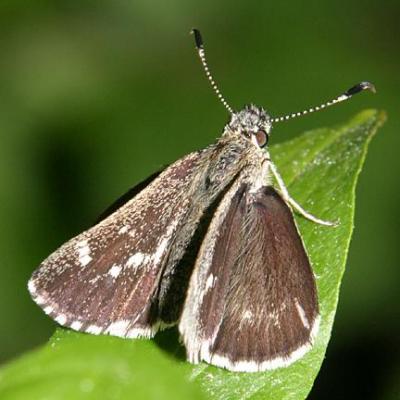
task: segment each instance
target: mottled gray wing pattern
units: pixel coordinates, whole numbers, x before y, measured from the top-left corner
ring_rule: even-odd
[[[202,157],[201,151],[189,155],[173,164],[152,181],[148,186],[115,212],[93,227],[67,242],[47,258],[33,274],[28,285],[32,297],[44,310],[60,324],[78,330],[96,334],[105,333],[123,337],[153,336],[159,327],[159,319],[156,309],[153,305],[159,283],[175,232],[187,213],[191,197],[187,195],[192,190],[198,164]]]
[[[232,188],[216,212],[201,249],[192,275],[181,321],[179,326],[190,360],[195,363],[203,360],[209,363],[235,371],[260,371],[288,365],[303,356],[310,348],[319,324],[317,295],[313,273],[291,212],[287,205],[272,187],[264,187],[252,192],[246,184]]]

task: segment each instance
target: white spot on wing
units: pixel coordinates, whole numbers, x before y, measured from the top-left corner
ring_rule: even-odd
[[[47,314],[49,314],[53,311],[53,307],[52,306],[48,306],[44,308],[44,312]]]
[[[78,253],[79,261],[82,266],[86,266],[92,259],[89,254],[90,254],[90,248],[88,244],[88,240],[83,240],[79,242],[78,242],[76,246],[76,248]]]
[[[118,234],[120,234],[121,235],[126,233],[126,231],[127,233],[130,227],[128,225],[124,225],[126,226],[121,227],[118,232]]]
[[[125,337],[127,332],[128,327],[131,321],[127,320],[121,320],[110,324],[106,329],[105,332],[111,335],[122,337]]]
[[[216,280],[217,280],[217,277],[213,277],[215,276],[211,273],[208,277],[206,281],[205,288],[205,292],[206,292],[211,289],[214,285]]]
[[[33,280],[29,280],[28,285],[28,289],[31,294],[31,295],[35,295],[36,292],[36,288],[35,284]]]
[[[88,333],[94,334],[97,335],[101,333],[103,329],[100,327],[95,325],[91,325],[87,327],[85,331]]]
[[[298,312],[300,318],[302,322],[304,327],[308,329],[310,328],[310,325],[305,313],[304,309],[301,306],[296,297],[295,301],[295,305]]]
[[[89,264],[92,259],[89,255],[85,255],[81,257],[79,257],[79,262],[80,262],[82,266],[87,266],[85,265]]]
[[[71,329],[79,331],[82,326],[82,323],[79,321],[73,321],[70,326],[71,328]]]
[[[150,257],[146,254],[144,253],[138,252],[131,256],[130,256],[126,263],[126,266],[131,268],[135,269],[142,265],[142,264],[147,263]]]
[[[154,265],[158,265],[164,255],[170,241],[172,235],[177,225],[179,220],[176,220],[169,226],[165,235],[160,242],[155,252],[152,257],[152,259],[154,263]]]
[[[40,305],[42,305],[46,303],[46,302],[45,298],[39,295],[35,295],[37,296],[33,297],[36,303]]]
[[[62,314],[58,315],[58,316],[54,318],[56,322],[60,324],[61,325],[65,325],[65,324],[67,320],[66,316],[63,314]]]
[[[114,278],[117,278],[119,275],[122,269],[123,268],[119,265],[114,264],[109,270],[108,273],[110,275]]]
[[[154,263],[157,265],[161,260],[162,256],[163,256],[168,244],[170,237],[164,237],[166,238],[162,239],[153,256]]]
[[[153,337],[155,333],[151,327],[147,328],[134,328],[130,330],[126,333],[126,337],[129,338],[138,338],[142,337],[149,338]]]

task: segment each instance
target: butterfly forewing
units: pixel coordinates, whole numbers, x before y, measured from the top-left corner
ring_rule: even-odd
[[[191,280],[180,327],[190,360],[196,362],[203,360],[215,365],[236,371],[259,371],[288,365],[303,355],[310,348],[318,327],[318,302],[313,274],[301,239],[299,235],[290,209],[273,188],[264,187],[252,191],[247,183],[233,188],[217,211],[203,243]]]
[[[170,166],[130,201],[98,224],[69,241],[47,258],[33,275],[29,283],[29,288],[33,298],[46,312],[62,325],[68,326],[74,329],[94,333],[107,333],[124,337],[152,336],[158,328],[159,319],[153,303],[175,231],[184,219],[190,204],[190,192],[197,173],[201,152],[196,152],[189,155]]]

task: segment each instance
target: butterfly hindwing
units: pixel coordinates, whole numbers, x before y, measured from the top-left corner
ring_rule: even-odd
[[[254,190],[246,183],[232,188],[217,210],[205,238],[197,259],[179,327],[187,350],[189,359],[193,362],[205,361],[235,371],[259,371],[288,365],[303,355],[310,348],[319,323],[317,295],[312,269],[289,207],[272,187],[264,187]]]
[[[33,274],[28,286],[34,300],[51,316],[60,324],[78,330],[97,334],[106,333],[123,337],[153,336],[158,328],[159,318],[153,305],[165,261],[167,259],[174,233],[186,215],[191,200],[187,194],[198,170],[197,166],[201,159],[201,151],[189,155],[173,164],[152,181],[130,201],[93,227],[67,242],[47,258]]]

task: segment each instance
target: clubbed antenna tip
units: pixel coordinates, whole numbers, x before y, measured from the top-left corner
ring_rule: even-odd
[[[354,86],[347,90],[344,94],[345,95],[349,97],[360,92],[364,90],[369,90],[374,93],[376,93],[376,89],[374,85],[372,83],[365,81]]]
[[[203,48],[203,42],[201,34],[199,30],[195,28],[193,28],[191,32],[194,36],[195,40],[195,42],[197,49],[199,49]]]
[[[310,113],[321,110],[328,107],[340,102],[347,100],[352,97],[352,96],[365,90],[369,90],[374,93],[376,93],[375,87],[372,83],[364,81],[353,86],[345,92],[332,100],[317,106],[298,112],[293,113],[278,117],[273,118],[271,122],[279,122],[287,120],[301,116]]]

